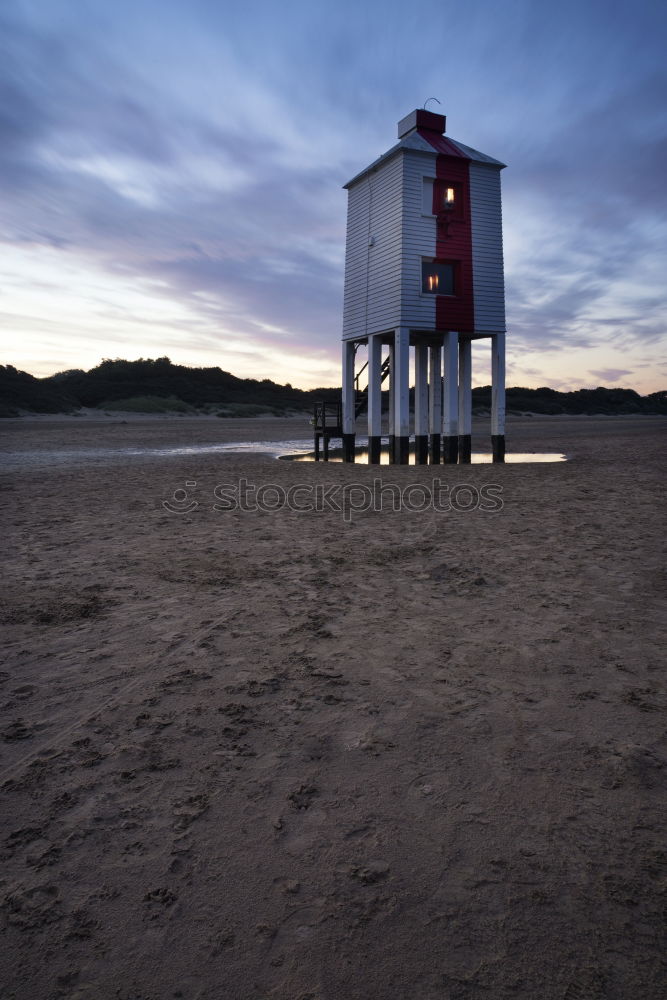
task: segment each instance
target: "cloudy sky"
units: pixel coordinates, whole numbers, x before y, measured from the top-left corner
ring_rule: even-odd
[[[2,361],[39,375],[96,364],[104,357],[169,357],[182,364],[219,366],[238,375],[268,377],[305,387],[340,383],[339,362],[347,180],[395,142],[397,120],[434,95],[448,118],[448,134],[509,164],[503,175],[509,363],[508,384],[565,388],[617,385],[648,392],[667,387],[667,4],[650,0],[473,0],[415,4],[393,0],[243,0],[2,0],[0,7],[0,310]],[[486,352],[476,352],[475,383],[489,382]]]

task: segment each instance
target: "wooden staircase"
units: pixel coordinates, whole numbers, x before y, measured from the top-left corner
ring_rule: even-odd
[[[355,406],[355,417],[357,417],[367,408],[368,402],[368,385],[363,390],[359,390],[359,379],[369,364],[366,362],[355,376],[355,393],[356,397]],[[388,355],[383,362],[380,369],[381,375],[381,383],[382,385],[390,373],[390,358]]]
[[[327,402],[321,401],[314,404],[314,409],[312,423],[314,434],[314,443],[315,461],[320,461],[320,445],[322,445],[322,456],[324,461],[328,461],[330,438],[342,438],[342,402]],[[359,380],[368,366],[367,361],[355,376],[355,420],[368,406],[368,385],[363,389],[359,389]],[[381,365],[381,385],[390,374],[390,357],[388,356]]]

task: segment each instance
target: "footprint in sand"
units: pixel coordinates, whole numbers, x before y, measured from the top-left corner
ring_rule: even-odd
[[[48,924],[61,919],[59,892],[57,886],[50,884],[44,884],[28,889],[18,890],[7,896],[2,906],[6,914],[7,923],[18,928],[23,931],[30,931],[38,929]]]
[[[291,807],[288,813],[280,817],[279,825],[273,822],[280,836],[280,844],[289,855],[297,857],[316,847],[320,848],[329,842],[329,837],[325,835],[328,828],[328,813],[318,802],[319,791],[315,785],[309,782],[302,782],[286,797]]]
[[[345,832],[343,835],[344,840],[351,843],[362,843],[365,850],[379,847],[381,842],[381,838],[376,827],[371,821],[358,826],[353,827]]]
[[[385,880],[389,877],[390,867],[388,863],[381,861],[368,861],[363,863],[357,864],[346,865],[339,869],[339,874],[347,875],[350,879],[362,885],[374,885]]]
[[[285,877],[278,877],[273,880],[274,887],[287,895],[293,896],[298,894],[301,889],[301,884],[297,881],[293,879]]]
[[[2,732],[2,736],[5,742],[15,742],[28,739],[33,735],[33,728],[25,723],[22,718],[17,718],[10,723]]]
[[[319,794],[317,789],[314,785],[302,783],[290,793],[287,797],[291,804],[293,809],[300,810],[307,810],[311,807],[314,798]]]
[[[305,905],[298,907],[290,912],[277,927],[272,939],[273,948],[287,948],[296,943],[310,940],[317,934],[319,926],[327,919],[326,898],[318,898]]]
[[[606,995],[605,984],[602,975],[595,969],[584,969],[575,977],[569,983],[563,995],[563,1000],[602,1000]]]
[[[37,685],[25,684],[13,689],[10,693],[16,698],[20,700],[26,700],[33,696],[38,689]]]
[[[208,809],[208,796],[202,792],[198,794],[194,794],[183,799],[176,800],[173,807],[173,811],[175,818],[173,829],[177,831],[182,831],[186,829]]]
[[[407,790],[407,797],[413,801],[425,802],[434,806],[443,804],[447,798],[451,794],[452,786],[451,780],[445,771],[431,771],[418,776],[409,783]]]
[[[667,769],[667,759],[658,752],[648,747],[633,743],[619,744],[613,751],[612,764],[617,784],[622,785],[628,780],[645,788],[662,787]]]

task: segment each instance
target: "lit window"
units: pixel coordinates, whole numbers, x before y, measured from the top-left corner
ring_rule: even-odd
[[[463,220],[463,209],[464,205],[463,190],[462,184],[458,182],[445,179],[437,182],[435,189],[436,209],[436,215],[440,212],[447,212],[455,219],[459,221]]]
[[[461,212],[463,201],[461,194],[461,187],[460,183],[444,180],[437,180],[433,178],[422,177],[422,214],[427,215],[437,214],[443,210],[453,212],[458,217]]]
[[[455,295],[455,263],[429,260],[422,260],[422,292],[431,294],[450,295]]]

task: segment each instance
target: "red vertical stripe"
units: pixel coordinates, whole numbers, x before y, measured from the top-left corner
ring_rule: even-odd
[[[474,310],[472,268],[472,247],[469,178],[469,161],[439,154],[436,163],[436,182],[434,186],[434,212],[437,216],[436,259],[454,263],[456,272],[455,296],[436,296],[436,329],[440,331],[456,330],[463,333],[474,332]],[[462,209],[455,211],[441,208],[443,194],[448,182],[454,186],[456,194],[462,201]],[[439,197],[440,205],[435,202]]]
[[[452,296],[436,295],[436,330],[441,331],[455,330],[461,333],[474,333],[474,310],[472,256],[472,241],[469,172],[469,159],[444,136],[432,131],[419,129],[419,134],[437,151],[433,211],[437,218],[436,255],[437,260],[454,263],[456,270],[456,294]],[[443,193],[448,183],[454,187],[461,204],[454,210],[442,208]]]

